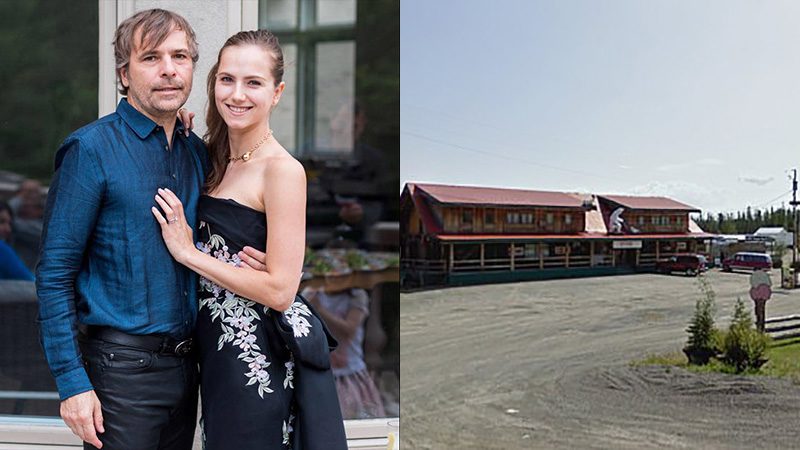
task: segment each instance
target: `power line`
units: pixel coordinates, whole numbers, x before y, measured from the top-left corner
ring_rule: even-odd
[[[401,133],[439,144],[460,149],[466,151],[493,157],[527,164],[543,168],[597,178],[605,180],[618,181],[620,179],[601,176],[594,173],[576,170],[534,162],[526,159],[499,154],[477,149],[456,144],[433,138],[405,130],[401,130]]]

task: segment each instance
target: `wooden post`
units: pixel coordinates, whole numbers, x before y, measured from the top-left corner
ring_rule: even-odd
[[[569,268],[569,260],[571,249],[571,245],[567,244],[566,246],[565,259],[565,267],[568,268]]]
[[[612,244],[612,267],[616,267],[616,251],[613,247],[613,242]]]
[[[640,263],[640,249],[636,249],[636,261],[635,266],[638,267]]]
[[[451,243],[450,245],[449,256],[449,265],[448,272],[452,272],[454,268],[454,247],[455,243]]]
[[[590,241],[590,267],[594,267],[595,264],[594,259],[594,255],[595,245],[594,241]]]
[[[656,248],[656,261],[658,261],[660,257],[660,241],[656,240],[655,242]]]
[[[513,242],[511,243],[510,244],[510,257],[511,255],[510,263],[511,271],[515,271],[515,247]]]
[[[543,243],[539,242],[541,243],[538,243],[539,263],[539,268],[542,269],[544,268],[543,253],[543,248],[542,250]]]
[[[485,252],[485,245],[486,244],[482,243],[480,245],[480,265],[482,272],[484,269],[484,262],[485,256],[484,258]]]

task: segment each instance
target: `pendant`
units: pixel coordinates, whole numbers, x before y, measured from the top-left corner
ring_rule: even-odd
[[[247,162],[250,158],[250,153],[252,152],[248,152],[242,155],[242,157],[243,161]]]

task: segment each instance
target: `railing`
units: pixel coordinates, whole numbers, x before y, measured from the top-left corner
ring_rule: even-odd
[[[800,337],[800,315],[790,315],[786,316],[776,317],[765,320],[765,332],[771,336],[775,340],[781,340]]]

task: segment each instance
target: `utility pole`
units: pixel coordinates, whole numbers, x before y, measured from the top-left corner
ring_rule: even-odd
[[[792,169],[793,175],[792,183],[793,189],[793,197],[790,203],[793,208],[793,239],[792,252],[793,256],[792,261],[792,268],[796,268],[797,252],[798,234],[797,211],[797,207],[798,203],[796,198],[798,185],[797,180],[797,169]]]

